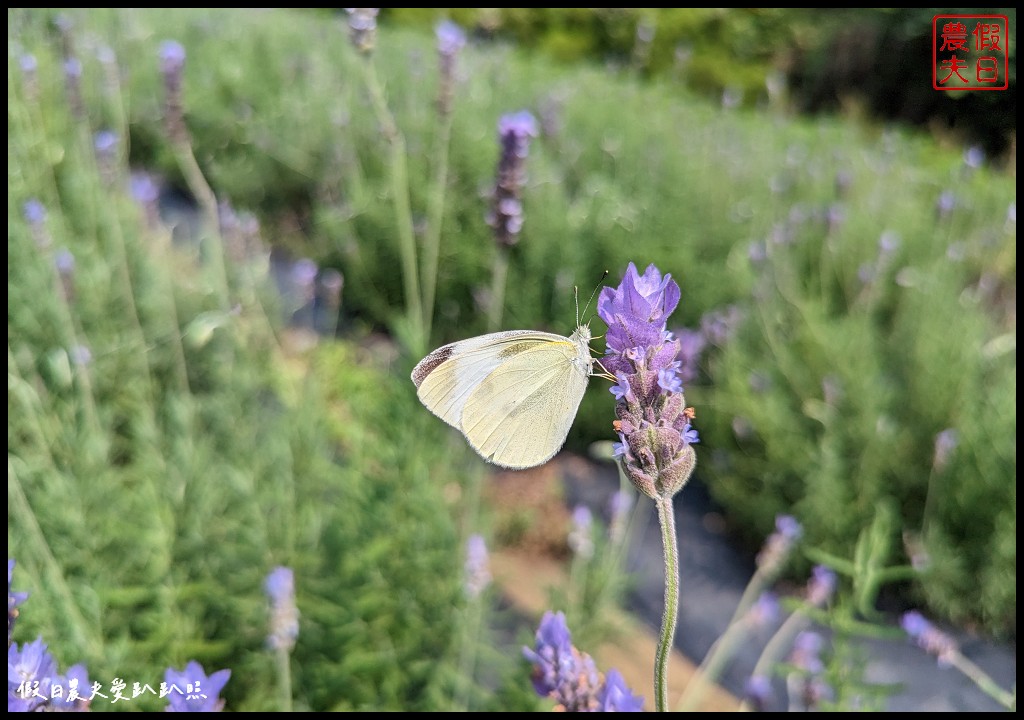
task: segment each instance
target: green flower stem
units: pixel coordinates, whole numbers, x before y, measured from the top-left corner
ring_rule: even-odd
[[[971,680],[983,691],[1006,708],[1015,711],[1015,695],[1001,688],[992,678],[973,662],[959,652],[954,652],[948,659],[950,663]]]
[[[290,666],[290,656],[288,650],[284,649],[277,649],[274,654],[277,667],[277,673],[279,681],[280,705],[279,712],[292,712],[292,688]]]
[[[656,711],[665,713],[668,708],[668,664],[673,645],[678,617],[679,569],[675,523],[671,497],[662,497],[655,500],[661,527],[665,562],[665,582],[664,605],[661,633],[656,657],[655,672],[655,693]]]
[[[722,635],[713,645],[697,670],[693,678],[686,688],[676,708],[681,712],[694,710],[702,700],[710,683],[715,680],[733,654],[738,640],[745,636],[746,626],[741,620],[756,599],[770,582],[772,573],[765,572],[760,566],[755,572],[745,589],[731,619]]]
[[[409,191],[407,159],[404,138],[387,106],[382,86],[379,80],[371,57],[365,56],[363,60],[364,77],[373,107],[384,136],[390,145],[390,177],[392,185],[392,198],[396,217],[410,337],[413,352],[418,355],[426,352],[426,338],[423,333],[423,322],[424,314],[419,281],[417,256]]]
[[[444,114],[441,119],[436,152],[436,172],[427,210],[428,222],[424,247],[423,272],[422,277],[424,338],[429,339],[431,333],[444,209],[444,201],[448,175],[448,159],[452,122],[451,114]]]
[[[214,245],[208,254],[208,260],[212,262],[217,284],[217,295],[220,308],[225,311],[230,310],[229,293],[230,289],[224,257],[223,243],[220,234],[220,223],[216,195],[206,180],[198,163],[191,145],[187,141],[176,143],[174,149],[177,162],[190,191],[195,197],[202,211],[208,235],[204,239]]]
[[[508,251],[505,247],[499,247],[496,252],[492,276],[492,283],[488,311],[488,332],[494,332],[500,329],[503,312],[509,262]]]
[[[68,620],[67,629],[72,637],[72,641],[92,659],[102,657],[102,641],[95,633],[96,623],[88,623],[84,617],[66,580],[63,569],[54,554],[32,507],[22,487],[21,481],[9,455],[8,466],[8,495],[9,507],[24,521],[28,534],[26,544],[33,548],[41,559],[41,569],[48,585],[61,603],[64,616]]]
[[[800,630],[807,624],[808,618],[805,612],[805,605],[793,612],[780,627],[766,645],[750,676],[763,676],[767,677],[770,670],[780,660],[787,647],[791,645],[793,640]],[[745,699],[740,706],[741,711],[751,712],[750,706]]]

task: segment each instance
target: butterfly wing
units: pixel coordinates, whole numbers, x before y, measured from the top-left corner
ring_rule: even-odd
[[[532,331],[511,331],[477,337],[439,348],[422,360],[413,371],[412,379],[418,388],[418,396],[426,407],[447,423],[461,430],[469,442],[484,458],[504,467],[523,468],[541,464],[551,458],[563,445],[589,381],[590,358],[586,343],[552,334]]]

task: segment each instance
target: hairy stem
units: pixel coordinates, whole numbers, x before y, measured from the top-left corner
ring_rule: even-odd
[[[671,496],[655,499],[657,507],[664,549],[665,575],[664,610],[655,667],[655,699],[657,712],[664,712],[668,711],[668,664],[672,649],[678,617],[679,583],[679,568],[676,531]]]

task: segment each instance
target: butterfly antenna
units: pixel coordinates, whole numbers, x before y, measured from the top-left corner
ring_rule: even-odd
[[[597,292],[605,278],[609,275],[609,271],[606,269],[603,273],[597,284],[594,289],[590,298],[584,308],[584,315],[596,295]],[[578,298],[577,300],[577,325],[579,325]]]

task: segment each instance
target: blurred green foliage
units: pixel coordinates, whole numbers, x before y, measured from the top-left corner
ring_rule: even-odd
[[[105,690],[116,677],[158,688],[166,668],[197,659],[209,673],[227,667],[233,672],[224,693],[229,710],[276,710],[280,677],[266,644],[269,614],[262,581],[276,564],[294,568],[301,630],[291,658],[295,708],[305,710],[429,710],[447,707],[456,683],[462,600],[459,506],[450,499],[469,473],[469,451],[444,444],[445,430],[423,413],[413,394],[354,344],[340,343],[312,355],[312,373],[282,355],[278,337],[280,307],[268,276],[267,247],[253,247],[217,277],[211,254],[231,250],[231,238],[202,227],[191,237],[176,236],[129,193],[128,141],[134,156],[171,170],[169,149],[159,134],[156,75],[156,27],[185,40],[205,24],[186,12],[167,25],[161,12],[68,15],[75,56],[81,59],[85,115],[75,114],[61,62],[66,48],[46,11],[12,11],[9,15],[9,265],[8,554],[17,561],[12,587],[30,592],[14,630],[17,642],[43,637],[63,669],[82,661]],[[236,195],[254,202],[253,187],[272,193],[273,177],[251,178],[234,119],[222,126],[221,110],[234,117],[230,79],[248,75],[230,56],[211,53],[206,66],[219,68],[207,90],[220,98],[215,116],[193,117],[195,135],[227,144],[220,176],[245,178]],[[167,702],[146,694],[115,705],[97,699],[95,710],[157,710]],[[490,675],[522,674],[518,654],[486,655]],[[100,154],[94,150],[94,130],[120,129],[119,141]],[[138,87],[121,83],[120,74],[137,76]],[[222,198],[235,197],[235,189],[217,185]],[[37,200],[44,213],[25,212]],[[146,50],[137,60],[126,47]]]
[[[1009,89],[1005,92],[936,93],[932,77],[932,21],[935,14],[968,11],[928,8],[383,8],[383,22],[425,28],[447,16],[473,30],[479,38],[510,41],[541,52],[560,62],[600,61],[614,68],[631,68],[648,77],[668,78],[714,100],[724,96],[750,107],[785,101],[804,112],[835,112],[861,108],[876,119],[903,121],[953,135],[958,141],[982,146],[991,157],[1011,153],[1016,131],[1016,8],[973,8],[971,14],[996,14],[1008,17]]]
[[[294,11],[158,10],[72,13],[88,124],[73,119],[66,104],[59,37],[49,11],[9,11],[9,269],[9,443],[9,543],[20,567],[16,589],[33,589],[18,632],[42,632],[65,664],[87,659],[94,676],[158,680],[165,666],[195,657],[210,670],[230,665],[229,708],[271,708],[272,662],[262,648],[266,615],[259,583],[275,563],[294,565],[304,626],[294,658],[297,704],[312,709],[437,709],[452,684],[453,607],[458,605],[459,534],[441,495],[444,481],[461,484],[472,461],[415,399],[406,373],[417,358],[400,356],[391,372],[366,367],[351,346],[324,352],[309,383],[284,383],[250,269],[234,266],[230,280],[241,312],[217,306],[203,263],[182,264],[122,191],[106,183],[92,153],[92,131],[112,127],[128,140],[119,159],[181,181],[163,134],[157,45],[169,38],[186,46],[185,114],[201,167],[220,196],[259,214],[267,240],[345,272],[344,324],[352,333],[391,327],[404,302],[383,140],[365,96],[342,18]],[[908,592],[950,618],[980,622],[991,632],[1015,633],[1015,180],[908,131],[833,118],[798,119],[779,107],[758,113],[708,102],[673,83],[590,66],[561,67],[500,44],[466,49],[455,103],[434,343],[483,332],[481,297],[495,249],[483,217],[498,152],[495,125],[502,113],[529,108],[544,130],[531,149],[522,241],[511,253],[506,326],[570,331],[574,284],[588,290],[603,270],[653,262],[680,281],[684,299],[673,321],[692,327],[709,311],[734,303],[742,319],[732,340],[710,350],[700,379],[687,388],[702,434],[699,475],[726,506],[736,531],[758,545],[780,511],[797,514],[811,543],[846,558],[881,501],[897,507],[899,541],[919,536],[930,563]],[[421,33],[382,31],[374,58],[409,150],[413,210],[422,217],[436,122],[435,48]],[[574,447],[611,435],[611,400],[596,380],[569,440]],[[74,300],[62,300],[51,265],[55,249],[66,246],[76,257]],[[21,207],[31,196],[43,200],[52,245],[40,249]],[[948,426],[959,430],[959,445],[947,464],[933,467],[933,438]],[[33,98],[18,62],[24,51],[36,56],[39,95]],[[195,347],[179,339],[212,317],[216,327]],[[91,347],[93,364],[83,369],[68,360],[79,341]],[[879,241],[885,231],[900,239],[882,263]],[[324,397],[342,402],[346,412],[331,416]],[[103,60],[109,47],[116,58],[114,82]]]

